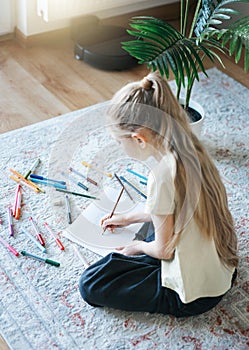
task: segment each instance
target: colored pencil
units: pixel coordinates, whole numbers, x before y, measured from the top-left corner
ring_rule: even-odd
[[[123,186],[116,201],[112,211],[109,217],[109,218],[113,218],[111,217],[113,216],[117,206],[119,202],[124,191],[124,187]],[[103,230],[102,235],[103,235],[107,228],[107,227]]]
[[[82,165],[84,165],[84,166],[92,169],[104,175],[112,178],[112,174],[110,173],[105,173],[105,172],[90,164],[84,161],[82,161]]]
[[[93,196],[87,195],[80,193],[67,190],[56,188],[56,192],[57,191],[70,194],[78,196],[82,196],[82,197],[94,199],[99,199]]]

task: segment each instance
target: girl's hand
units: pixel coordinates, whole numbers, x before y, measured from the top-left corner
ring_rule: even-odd
[[[100,223],[103,229],[106,229],[112,232],[114,232],[115,228],[129,225],[128,219],[127,221],[123,215],[114,214],[110,219],[110,215],[106,215],[106,216],[102,218]]]
[[[133,241],[133,242],[126,246],[118,247],[115,249],[117,250],[122,254],[128,256],[138,255],[143,253],[143,250],[141,249],[144,242],[138,241]]]
[[[131,213],[133,212],[124,215],[118,214],[114,214],[111,219],[109,214],[105,216],[101,219],[100,223],[103,229],[107,229],[112,232],[113,232],[115,228],[120,227],[127,226],[131,224],[138,223],[142,223],[151,221],[151,216],[148,214],[144,213],[144,211],[139,211],[141,212]]]

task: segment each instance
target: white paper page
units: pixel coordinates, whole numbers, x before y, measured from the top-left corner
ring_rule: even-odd
[[[112,251],[117,247],[124,245],[132,241],[142,224],[135,224],[125,227],[116,229],[114,233],[110,233],[107,229],[104,233],[100,225],[100,221],[103,216],[110,214],[114,206],[120,191],[112,188],[106,188],[101,196],[99,201],[95,201],[90,204],[68,228],[63,233],[64,236],[79,244],[80,244],[102,255],[101,252],[105,253],[107,251]],[[114,213],[125,213],[129,211],[135,212],[136,211],[143,211],[144,207],[144,203],[138,203],[134,204],[128,197],[122,196],[118,205]]]

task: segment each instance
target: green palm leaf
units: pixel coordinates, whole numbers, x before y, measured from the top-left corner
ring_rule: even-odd
[[[147,63],[149,67],[159,71],[161,75],[165,75],[168,79],[170,69],[173,73],[178,87],[181,90],[181,86],[185,86],[185,74],[189,82],[194,74],[195,79],[199,80],[198,68],[206,74],[206,72],[199,54],[202,49],[201,45],[195,45],[195,39],[185,38],[178,30],[161,20],[153,17],[142,17],[137,18],[133,18],[131,26],[134,30],[129,30],[128,33],[138,39],[122,43],[122,47],[134,57],[138,59],[139,63]]]
[[[223,7],[229,4],[240,2],[249,2],[249,0],[203,0],[202,5],[200,9],[196,20],[195,25],[194,31],[197,37],[201,36],[201,35],[207,31],[215,25],[223,23],[223,20],[229,20],[233,14],[238,16],[239,12],[231,8]]]
[[[243,18],[238,20],[232,24],[224,35],[224,40],[222,35],[221,40],[224,46],[226,41],[227,43],[227,39],[228,37],[229,49],[229,54],[231,55],[235,55],[235,62],[238,63],[241,57],[243,44],[244,44],[245,49],[244,62],[244,70],[247,71],[249,67],[249,16],[247,16]]]
[[[249,57],[249,16],[245,16],[245,17],[236,21],[226,29],[221,30],[215,29],[211,31],[205,31],[202,36],[206,41],[211,43],[212,37],[217,49],[218,41],[219,41],[222,48],[226,49],[227,47],[230,56],[235,55],[235,62],[238,63],[241,58],[243,50],[243,45],[245,50],[244,61],[244,70],[247,71],[249,67],[249,61],[248,63]]]
[[[244,51],[244,67],[246,72],[249,68],[249,16],[245,16],[227,28],[216,26],[228,20],[233,16],[239,14],[239,12],[226,6],[236,2],[245,2],[249,4],[249,0],[197,0],[196,6],[188,36],[186,34],[188,15],[189,1],[181,0],[181,32],[163,20],[148,16],[144,16],[134,17],[131,21],[130,28],[128,32],[134,39],[123,43],[122,47],[132,56],[136,58],[140,64],[145,64],[154,71],[158,71],[168,79],[171,71],[174,75],[177,87],[177,97],[180,96],[181,87],[186,87],[185,105],[187,106],[189,101],[194,81],[199,79],[199,73],[202,72],[207,75],[203,62],[205,57],[212,61],[216,60],[224,67],[220,54],[228,53],[234,55],[236,63],[240,60]]]

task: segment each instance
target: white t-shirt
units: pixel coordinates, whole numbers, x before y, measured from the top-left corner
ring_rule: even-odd
[[[192,217],[191,217],[187,224],[182,231],[180,240],[175,250],[174,256],[172,260],[162,260],[161,264],[162,268],[162,272],[161,276],[162,282],[162,286],[167,287],[177,292],[180,298],[183,303],[188,303],[200,297],[209,297],[221,295],[228,291],[231,286],[231,281],[234,268],[228,268],[223,265],[217,253],[213,240],[204,239],[199,228]],[[172,153],[167,153],[151,172],[148,179],[147,192],[147,199],[145,209],[146,212],[154,215],[160,215],[175,214],[177,208],[175,187],[174,186],[174,180],[176,173],[176,161]]]

